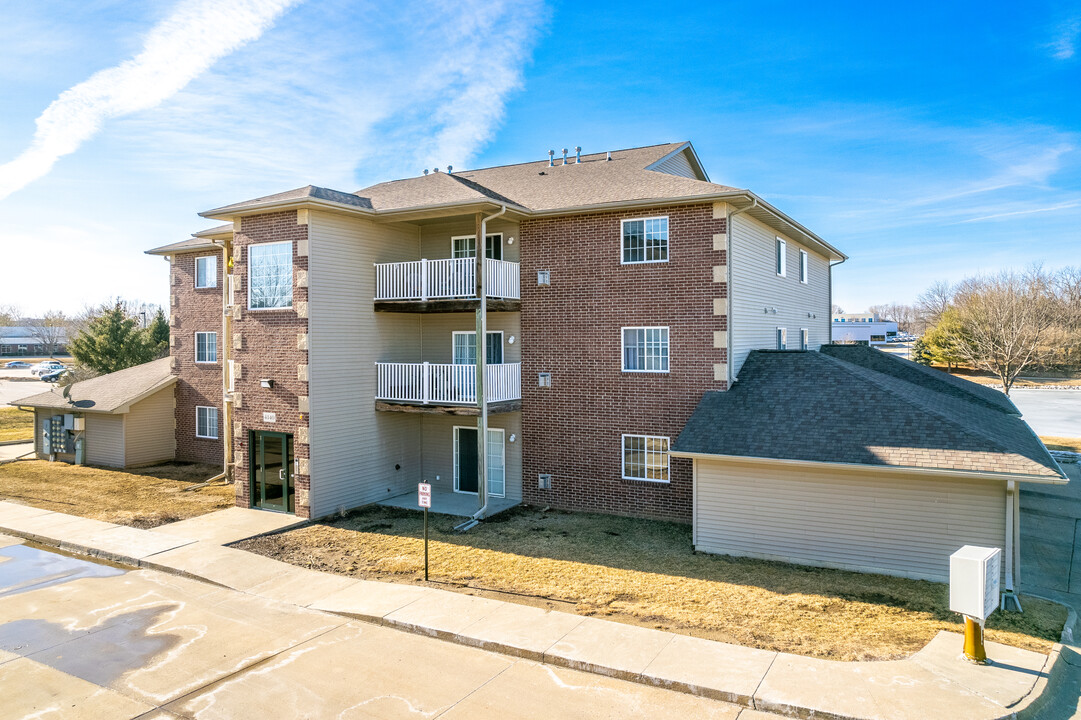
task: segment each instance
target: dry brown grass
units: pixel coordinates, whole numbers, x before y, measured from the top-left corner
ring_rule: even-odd
[[[10,408],[0,408],[0,442],[20,440],[33,440],[33,429],[34,413],[20,410],[11,406]]]
[[[1054,436],[1040,436],[1040,438],[1047,448],[1051,450],[1057,450],[1077,452],[1081,452],[1081,438],[1070,438]]]
[[[172,463],[151,467],[124,471],[90,466],[79,466],[41,461],[21,461],[0,466],[0,498],[55,511],[142,528],[153,527],[232,506],[234,502],[234,486],[211,486],[190,492],[180,491],[221,472],[216,466]]]
[[[457,518],[431,515],[431,576],[436,586],[766,649],[843,660],[901,658],[921,648],[940,630],[962,631],[959,617],[948,610],[948,587],[942,584],[769,562],[692,553],[690,527],[681,524],[575,513],[548,512],[519,508],[496,517],[463,535],[452,532]],[[239,547],[297,565],[358,577],[405,583],[422,582],[423,562],[422,522],[420,512],[368,507],[336,520],[244,542]],[[991,640],[1046,653],[1057,640],[1067,613],[1060,605],[1025,597],[1025,614],[994,613],[986,636]]]

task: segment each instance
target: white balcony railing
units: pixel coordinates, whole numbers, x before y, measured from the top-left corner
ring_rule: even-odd
[[[476,297],[476,258],[454,258],[452,259],[428,260],[376,264],[376,300],[426,300]],[[520,299],[520,269],[517,263],[486,258],[485,263],[486,290],[488,297],[506,299]]]
[[[476,365],[469,364],[402,363],[377,363],[377,382],[376,399],[400,402],[430,404],[477,405],[476,390]],[[521,399],[521,377],[520,362],[486,365],[486,386],[489,403]]]

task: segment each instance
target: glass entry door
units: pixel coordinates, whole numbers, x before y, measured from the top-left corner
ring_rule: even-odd
[[[251,468],[251,505],[258,508],[283,512],[294,512],[293,463],[293,435],[284,433],[263,431],[252,431],[250,435]]]
[[[477,428],[459,426],[454,428],[454,491],[464,493],[477,493],[479,482],[478,463]],[[506,492],[506,463],[504,437],[505,433],[503,429],[489,429],[486,446],[487,476],[488,495],[494,497],[504,497]]]

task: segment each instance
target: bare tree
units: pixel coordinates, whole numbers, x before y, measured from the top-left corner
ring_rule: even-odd
[[[921,331],[926,331],[926,329],[937,324],[942,315],[951,306],[954,295],[954,290],[947,281],[938,281],[918,296],[916,306],[917,313]]]
[[[835,303],[831,307],[831,313],[835,315],[844,314],[844,311],[842,307]]]
[[[14,326],[14,325],[18,324],[21,314],[16,306],[12,305],[0,305],[0,327]]]
[[[28,329],[31,336],[39,342],[42,353],[52,357],[56,354],[58,347],[67,341],[68,332],[71,326],[70,319],[61,311],[49,310],[40,318],[24,318],[19,322]]]
[[[905,333],[912,332],[916,329],[918,311],[912,306],[894,302],[886,304],[871,306],[868,311],[882,320],[896,322],[900,331]]]
[[[1039,267],[1020,274],[1008,270],[991,277],[968,279],[958,287],[954,303],[960,325],[958,351],[965,360],[976,368],[990,372],[998,377],[1004,391],[1008,395],[1017,377],[1024,369],[1044,362],[1051,350],[1047,341],[1059,321],[1059,303],[1055,295],[1052,277]]]

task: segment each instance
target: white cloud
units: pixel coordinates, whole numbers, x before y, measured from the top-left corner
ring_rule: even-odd
[[[184,0],[147,34],[142,51],[133,58],[113,67],[97,72],[85,81],[63,92],[36,120],[37,129],[29,148],[13,160],[0,166],[0,200],[47,174],[59,158],[72,153],[87,140],[97,134],[106,120],[155,107],[179,91],[218,60],[262,34],[283,11],[298,0],[235,0],[225,3],[214,0]]]
[[[1055,59],[1064,60],[1070,59],[1075,55],[1077,42],[1081,34],[1081,18],[1072,18],[1060,24],[1056,29],[1054,39],[1046,45]]]

